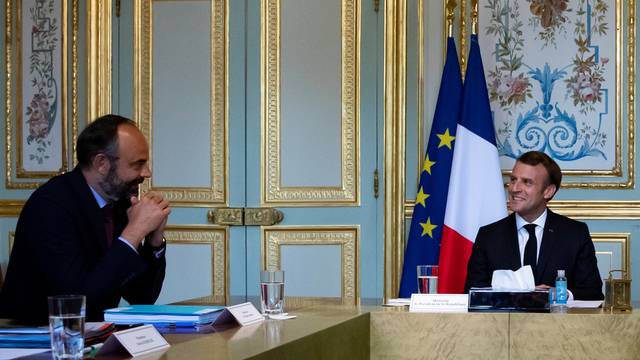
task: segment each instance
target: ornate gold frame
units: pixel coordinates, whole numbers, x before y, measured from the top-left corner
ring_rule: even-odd
[[[360,202],[359,183],[360,145],[359,141],[360,87],[359,63],[360,59],[360,0],[342,0],[342,138],[341,187],[284,187],[281,182],[280,111],[280,0],[261,0],[261,94],[262,100],[261,109],[262,125],[261,183],[262,205],[311,206],[358,206]]]
[[[219,227],[204,225],[168,225],[165,230],[164,234],[168,244],[175,245],[204,244],[210,244],[212,253],[211,266],[212,283],[211,287],[213,294],[208,299],[216,304],[227,305],[229,298],[229,269],[228,248],[228,229],[224,227]]]
[[[211,90],[211,153],[212,162],[211,171],[211,188],[185,187],[157,187],[153,185],[153,180],[144,182],[141,186],[142,191],[153,190],[160,191],[176,206],[205,207],[213,205],[227,205],[228,183],[228,90],[227,86],[228,66],[228,0],[212,0],[211,5]],[[150,164],[153,165],[153,96],[152,92],[153,72],[153,51],[152,0],[141,0],[134,3],[134,118],[149,141],[151,149]]]
[[[281,245],[340,245],[342,249],[342,292],[341,303],[346,304],[359,304],[359,282],[360,277],[359,258],[360,230],[358,225],[351,226],[318,226],[310,227],[306,226],[270,227],[262,227],[262,240],[261,244],[262,262],[262,267],[269,270],[281,269],[280,249]]]
[[[591,233],[592,239],[595,244],[600,243],[608,243],[619,244],[620,248],[621,256],[621,264],[622,270],[626,271],[627,275],[631,276],[630,256],[630,251],[631,233]],[[596,253],[600,253],[597,250],[596,248]]]
[[[615,150],[616,163],[612,170],[571,170],[563,171],[563,174],[571,176],[580,176],[598,178],[622,177],[622,181],[600,181],[596,182],[576,181],[564,181],[561,187],[568,188],[595,189],[633,189],[635,181],[635,143],[634,139],[635,123],[635,61],[635,0],[630,0],[625,8],[623,5],[623,0],[616,0],[615,7],[616,22],[615,26],[616,58],[616,81],[615,102],[616,114],[615,139],[616,143]],[[623,127],[623,93],[623,74],[622,69],[624,65],[623,52],[623,37],[625,30],[628,32],[626,45],[627,73],[626,94],[627,104],[628,135],[624,142],[628,144],[627,163],[628,177],[624,180],[623,167],[622,139]],[[469,9],[465,0],[460,0],[460,14],[466,14],[462,18],[469,16],[473,7],[479,0],[472,0]],[[467,27],[463,21],[461,25],[461,41],[465,36]],[[626,26],[623,26],[625,18],[624,9],[628,11]],[[511,171],[503,170],[503,175],[509,175]],[[460,58],[467,56],[463,50]],[[465,48],[464,42],[461,48]]]
[[[6,164],[5,185],[6,189],[34,189],[43,182],[25,181],[16,181],[13,177],[13,166],[16,165],[16,176],[20,178],[45,179],[65,171],[68,165],[67,122],[68,116],[67,103],[68,89],[67,85],[68,63],[68,26],[67,22],[68,0],[62,1],[61,34],[62,77],[61,82],[61,124],[62,128],[61,135],[62,148],[61,169],[57,172],[29,172],[22,170],[22,160],[20,154],[14,154],[13,147],[13,124],[15,120],[18,149],[21,149],[22,127],[17,125],[22,123],[22,101],[21,97],[22,87],[21,81],[22,63],[21,59],[22,55],[20,44],[20,33],[21,21],[20,17],[22,1],[14,1],[6,0],[5,5],[5,136],[6,140],[5,149],[6,154],[5,158]],[[74,45],[77,39],[78,25],[75,21],[72,25],[72,40]],[[72,2],[72,12],[77,12],[77,0]],[[72,97],[77,93],[77,88],[72,88]],[[75,66],[72,70],[74,77],[78,70]],[[14,102],[18,111],[13,109]],[[16,49],[14,60],[14,44]],[[15,95],[13,88],[15,79]]]

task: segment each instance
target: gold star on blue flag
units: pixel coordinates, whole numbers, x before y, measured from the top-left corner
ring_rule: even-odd
[[[417,195],[404,257],[403,271],[399,293],[399,297],[406,298],[417,291],[417,265],[437,265],[445,211],[457,124],[461,106],[462,92],[462,78],[454,40],[450,36],[447,43],[447,56],[441,80],[438,98],[424,161],[420,173]]]

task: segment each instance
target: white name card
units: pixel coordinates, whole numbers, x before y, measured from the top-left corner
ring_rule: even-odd
[[[223,311],[211,325],[216,326],[227,325],[233,322],[236,322],[242,326],[256,324],[265,320],[265,318],[255,307],[252,303],[248,302],[228,307],[223,310]]]
[[[412,294],[409,310],[411,312],[468,312],[468,294]]]
[[[149,354],[158,351],[167,349],[171,346],[152,325],[147,325],[115,332],[110,336],[98,352],[97,355],[101,355],[122,352],[125,350],[133,357]]]

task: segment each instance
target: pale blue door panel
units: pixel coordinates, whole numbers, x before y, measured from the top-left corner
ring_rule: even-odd
[[[382,54],[379,47],[382,41],[380,14],[374,12],[370,2],[290,0],[280,1],[280,12],[270,12],[272,2],[263,3],[267,11],[261,14],[257,2],[250,2],[247,12],[247,207],[273,206],[284,213],[284,221],[274,227],[251,227],[247,229],[247,287],[249,296],[258,294],[259,271],[264,267],[285,269],[285,293],[289,296],[336,298],[354,295],[353,300],[382,298],[383,275],[382,224],[379,220],[381,197],[375,199],[373,181],[375,168],[379,168],[378,130],[381,74]],[[353,90],[358,93],[357,100],[355,133],[356,163],[355,188],[344,200],[332,201],[333,193],[338,199],[345,179],[345,162],[351,161],[345,147],[350,145],[353,133],[345,132],[345,124],[349,125],[350,97],[343,92]],[[341,48],[351,40],[340,36],[349,31],[349,11],[343,12],[343,4],[346,9],[361,6],[359,25],[360,45],[357,51]],[[278,161],[276,192],[282,190],[281,202],[269,200],[270,180],[267,169],[273,166]],[[269,37],[260,31],[270,32],[275,18],[278,22],[282,32],[278,49],[265,42]],[[350,89],[349,57],[342,52],[356,53],[359,82]],[[307,266],[324,267],[309,275],[314,284],[302,283]],[[275,155],[269,146],[277,136],[279,154]],[[273,51],[278,52],[279,66],[271,64]],[[279,114],[273,116],[269,110],[275,100]],[[278,123],[276,133],[269,132],[274,117]],[[272,71],[279,71],[280,77],[270,81]],[[318,34],[323,25],[328,27],[322,34]],[[287,202],[288,195],[297,200]],[[274,88],[279,96],[272,96]]]

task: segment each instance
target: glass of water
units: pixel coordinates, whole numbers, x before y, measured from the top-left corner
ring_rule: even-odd
[[[438,277],[439,269],[438,265],[418,265],[417,268],[418,292],[422,294],[436,294],[438,286]]]
[[[49,326],[51,337],[51,343],[53,359],[82,359],[84,346],[85,304],[85,296],[81,295],[48,296],[49,318]]]
[[[284,310],[284,271],[278,270],[274,271],[261,271],[260,278],[261,306],[263,314],[281,314]]]

